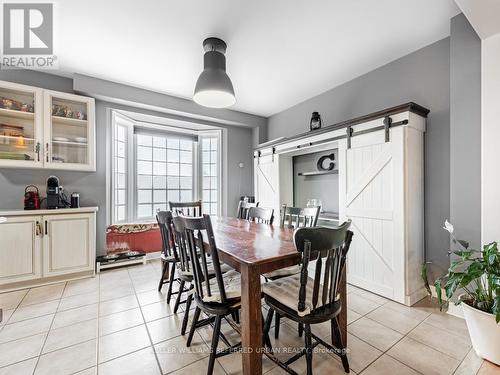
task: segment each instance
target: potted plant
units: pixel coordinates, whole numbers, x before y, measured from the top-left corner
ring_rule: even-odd
[[[446,221],[444,229],[450,233],[453,245],[459,246],[460,250],[454,250],[447,252],[456,256],[444,276],[435,280],[434,284],[438,300],[441,308],[444,304],[442,293],[443,288],[448,300],[452,298],[457,291],[462,291],[455,305],[461,304],[473,347],[479,356],[496,364],[500,364],[500,314],[500,253],[496,241],[485,245],[481,251],[469,248],[469,242],[457,239],[454,235],[454,229],[452,224]],[[427,281],[427,270],[425,264],[422,270],[422,276],[426,281],[427,288],[430,292]]]

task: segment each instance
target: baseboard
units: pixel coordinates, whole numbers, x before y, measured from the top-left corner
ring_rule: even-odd
[[[461,309],[460,305],[456,305],[453,301],[448,301],[448,300],[447,296],[443,294],[442,295],[442,299],[449,302],[448,307],[446,313],[459,318],[464,319],[462,308]],[[436,290],[434,285],[430,285],[431,292],[433,297],[437,298],[437,295]]]

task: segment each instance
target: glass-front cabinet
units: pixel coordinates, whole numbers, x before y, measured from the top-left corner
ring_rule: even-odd
[[[47,90],[8,82],[0,81],[0,168],[38,168],[95,171],[95,103],[93,98]]]
[[[43,165],[41,145],[42,139],[42,124],[43,94],[41,89],[31,87],[7,82],[3,82],[0,86],[0,165],[9,167],[40,167]]]
[[[94,119],[94,99],[86,97],[75,95],[51,91],[44,91],[45,115],[44,128],[45,140],[44,144],[45,150],[45,163],[52,169],[95,170],[95,155],[94,134],[95,130]]]

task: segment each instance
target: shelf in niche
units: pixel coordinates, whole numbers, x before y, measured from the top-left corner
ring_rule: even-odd
[[[298,173],[298,176],[306,176],[304,177],[311,176],[325,175],[332,174],[338,174],[338,170],[336,169],[332,170],[322,171],[320,171],[302,172]]]

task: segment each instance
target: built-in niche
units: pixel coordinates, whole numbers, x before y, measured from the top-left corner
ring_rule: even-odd
[[[305,207],[309,199],[320,199],[322,203],[322,211],[320,216],[325,217],[331,216],[334,217],[338,216],[339,206],[339,190],[338,167],[338,149],[332,149],[293,157],[293,168],[294,206],[301,207]]]

